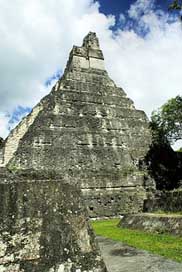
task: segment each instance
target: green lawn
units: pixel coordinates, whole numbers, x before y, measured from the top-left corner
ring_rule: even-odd
[[[125,229],[123,228],[118,228],[117,225],[119,223],[119,219],[112,219],[108,220],[102,220],[92,221],[91,223],[93,227],[96,234],[102,236],[113,239],[114,240],[121,241],[129,245],[137,248],[146,250],[156,254],[161,255],[167,258],[180,262],[182,262],[182,237],[165,234],[152,234],[136,230]]]

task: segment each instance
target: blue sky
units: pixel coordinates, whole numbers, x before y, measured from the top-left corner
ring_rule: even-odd
[[[118,18],[120,14],[120,13],[124,13],[129,9],[130,5],[134,3],[135,1],[136,0],[126,1],[128,0],[124,1],[120,0],[121,1],[113,0],[99,0],[100,6],[100,11],[107,15],[112,14],[113,14]]]
[[[120,16],[122,13],[125,17],[126,15],[126,20],[130,20],[132,19],[128,17],[128,11],[131,5],[136,3],[136,0],[117,1],[118,0],[101,0],[97,1],[100,3],[100,12],[104,13],[106,15],[114,14],[116,21],[116,23],[112,28],[113,31],[117,31],[117,29],[121,26],[120,23]],[[169,5],[171,4],[172,0],[158,0],[154,1],[151,1],[151,2],[155,2],[154,9],[160,9],[166,13],[170,13],[168,10]],[[145,31],[144,31],[139,34],[145,34]],[[150,2],[150,1],[151,0],[145,0],[147,3],[147,1]]]
[[[135,3],[137,1],[133,0],[123,0],[125,1],[119,0],[99,0],[100,6],[100,11],[107,15],[109,14],[113,14],[117,16],[115,17],[119,17],[120,13],[126,13],[128,10],[131,4]],[[171,4],[172,0],[157,0],[156,3],[156,7],[162,8],[165,12],[166,11],[168,10],[168,6]],[[147,1],[149,0],[145,0]]]
[[[136,1],[134,0],[126,0],[122,1],[112,0],[99,0],[99,1],[101,5],[102,11],[108,13],[110,12],[115,14],[123,12],[127,10],[130,6],[132,4]],[[168,8],[168,7],[172,1],[173,0],[157,0],[156,3],[156,5],[162,7],[162,8],[167,10]],[[145,0],[147,1],[149,0]]]
[[[1,61],[0,72],[1,87],[0,92],[0,136],[5,138],[13,127],[20,121],[23,116],[31,111],[32,107],[36,105],[44,95],[50,92],[51,88],[64,70],[72,45],[81,45],[84,36],[90,31],[95,31],[98,35],[105,58],[106,69],[113,80],[126,91],[127,95],[133,100],[137,108],[143,110],[150,116],[152,110],[156,109],[170,98],[181,93],[182,79],[181,75],[182,51],[182,28],[178,16],[168,12],[168,7],[171,1],[153,0],[133,0],[129,1],[121,0],[71,0],[67,1],[63,0],[34,0],[24,1],[14,0],[13,2],[5,1],[0,2],[0,36],[1,40],[0,49],[0,57]]]
[[[112,14],[113,14],[116,16],[116,20],[117,18],[118,20],[121,13],[127,14],[127,12],[131,4],[133,4],[137,1],[133,0],[123,0],[125,1],[119,0],[99,0],[100,6],[100,11],[107,15]],[[168,11],[168,7],[172,1],[173,0],[159,0],[155,1],[156,8],[160,8],[165,11],[167,12]],[[147,1],[149,0],[145,0]]]

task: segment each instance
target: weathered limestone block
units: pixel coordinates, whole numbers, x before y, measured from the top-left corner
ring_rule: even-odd
[[[158,233],[169,233],[177,235],[182,235],[182,215],[166,215],[147,213],[142,213],[144,214],[126,215],[120,220],[119,227],[142,230],[153,233],[155,232]]]
[[[7,176],[1,172],[0,185],[0,271],[6,272],[10,271],[25,272],[102,272],[106,271],[106,269],[94,238],[94,235],[88,221],[81,196],[80,190],[74,186],[66,184],[59,180],[45,180],[38,176],[33,180],[23,176]]]
[[[94,218],[99,217],[106,216],[104,217],[109,217],[127,214],[134,213],[137,211],[135,210],[142,211],[143,209],[143,200],[145,197],[145,190],[140,187],[137,190],[135,187],[121,188],[110,188],[106,187],[108,188],[95,189],[97,190],[91,189],[82,189],[83,194],[87,205],[90,216]]]
[[[74,46],[70,54],[70,58],[69,63],[71,64],[70,67],[73,68],[82,68],[87,69],[92,68],[94,69],[105,70],[104,63],[104,59],[102,51],[100,49],[99,42],[95,34],[95,33],[90,32],[85,38],[83,41],[83,43],[82,47],[80,47]]]
[[[4,164],[12,171],[20,170],[33,172],[42,171],[53,173],[69,184],[77,184],[82,190],[87,206],[91,206],[93,198],[101,198],[94,206],[97,211],[93,212],[99,216],[104,216],[108,214],[107,209],[103,208],[102,199],[105,191],[105,197],[109,203],[111,193],[121,194],[121,202],[116,205],[112,202],[109,215],[123,214],[129,211],[135,212],[142,211],[143,202],[146,197],[145,188],[147,187],[148,175],[146,171],[142,166],[142,162],[149,148],[151,138],[147,118],[144,112],[135,109],[133,101],[126,96],[125,92],[110,79],[104,67],[104,58],[95,33],[89,33],[85,38],[81,47],[73,47],[63,76],[56,84],[49,95],[39,103],[33,111],[10,135],[6,140],[4,150]],[[98,190],[102,190],[102,194],[98,194]],[[131,195],[136,190],[135,196]],[[89,195],[86,190],[90,190]]]

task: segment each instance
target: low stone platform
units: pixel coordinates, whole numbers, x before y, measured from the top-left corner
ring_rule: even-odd
[[[145,213],[141,213],[143,214],[139,214],[131,215],[133,214],[126,215],[122,218],[119,224],[120,227],[135,229],[142,230],[149,232],[162,233],[169,233],[177,235],[182,235],[182,215],[165,215],[159,214]]]
[[[101,251],[103,257],[108,270],[108,272],[165,272],[182,272],[182,263],[178,263],[174,261],[165,258],[161,256],[155,255],[143,250],[141,250],[128,246],[125,244],[102,237],[97,237]]]

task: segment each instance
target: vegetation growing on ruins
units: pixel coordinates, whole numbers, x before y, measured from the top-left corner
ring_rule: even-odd
[[[148,153],[146,156],[146,163],[150,174],[156,182],[156,186],[157,190],[172,190],[177,188],[180,186],[180,182],[182,177],[181,164],[181,160],[180,153],[178,152],[174,152],[170,145],[165,142],[160,141],[158,142],[154,140]]]
[[[156,136],[160,136],[162,140],[165,140],[169,142],[169,143],[173,143],[178,140],[181,140],[182,138],[182,96],[176,96],[176,97],[169,100],[156,111],[153,111],[151,118],[151,126],[156,133]]]
[[[92,222],[92,225],[96,234],[104,237],[123,242],[131,246],[141,249],[146,250],[151,252],[182,263],[182,237],[165,234],[152,234],[141,231],[121,228],[116,227],[121,219],[111,219],[109,220],[101,220]]]
[[[146,157],[146,163],[148,167],[149,172],[156,182],[156,188],[159,190],[172,190],[179,187],[181,183],[182,177],[182,170],[181,172],[182,164],[182,157],[179,152],[174,152],[171,146],[175,141],[182,139],[182,96],[177,96],[169,100],[157,110],[152,113],[151,119],[150,126],[152,133],[152,144],[150,149]]]

